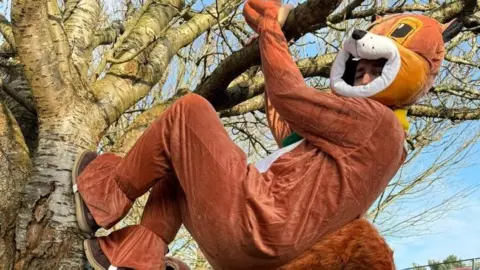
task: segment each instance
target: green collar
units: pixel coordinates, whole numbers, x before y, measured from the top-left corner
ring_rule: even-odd
[[[285,138],[284,139],[282,142],[282,147],[285,147],[292,144],[297,142],[303,139],[303,137],[302,137],[295,132],[292,132],[290,135]]]

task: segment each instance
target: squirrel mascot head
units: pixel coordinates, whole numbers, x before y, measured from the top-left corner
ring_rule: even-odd
[[[343,42],[343,47],[338,54],[333,64],[330,77],[331,87],[336,94],[349,97],[364,97],[373,99],[393,109],[404,108],[414,103],[426,94],[431,87],[438,73],[445,54],[443,34],[450,24],[443,25],[434,19],[423,15],[413,14],[399,14],[377,18],[367,31],[355,29]],[[365,85],[354,86],[355,70],[359,59],[375,60],[382,59],[386,61],[380,76]]]

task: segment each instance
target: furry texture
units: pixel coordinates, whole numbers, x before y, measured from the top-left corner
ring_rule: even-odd
[[[442,24],[430,17],[418,14],[399,14],[382,17],[378,17],[369,31],[374,34],[386,36],[394,40],[398,47],[407,52],[412,52],[420,57],[429,64],[426,73],[426,79],[411,97],[405,98],[399,98],[397,106],[407,106],[416,102],[426,94],[432,86],[435,79],[439,72],[441,64],[444,58],[445,52],[442,34],[449,24]],[[395,86],[393,90],[388,94],[384,93],[382,97],[377,97],[381,103],[389,95],[394,95],[394,91],[403,91],[402,87]],[[411,28],[411,31],[401,31],[401,28]],[[407,71],[408,75],[417,74],[417,72],[413,72]],[[405,52],[400,54],[407,55]]]
[[[364,219],[356,219],[337,231],[328,235],[320,242],[316,244],[297,258],[286,265],[282,266],[279,270],[308,269],[343,270],[365,269],[374,270],[386,270],[395,269],[392,251],[373,225]]]
[[[400,38],[390,37],[407,49],[412,51],[421,56],[428,62],[430,66],[431,74],[437,75],[444,57],[445,52],[442,34],[447,25],[443,25],[434,19],[427,16],[416,14],[398,14],[378,18],[374,23],[370,31],[371,32],[378,35],[390,36],[396,28],[398,28],[400,24],[405,23],[410,25],[415,29],[404,38]]]

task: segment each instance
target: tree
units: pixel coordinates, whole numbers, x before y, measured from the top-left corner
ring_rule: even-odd
[[[419,266],[418,264],[414,263],[413,264],[413,270],[427,270],[427,268],[423,266]]]
[[[7,196],[0,196],[0,269],[27,268],[78,269],[84,262],[82,240],[76,226],[70,180],[71,167],[78,152],[87,148],[124,154],[153,119],[159,116],[174,100],[191,90],[208,99],[218,111],[232,135],[255,159],[273,150],[273,143],[265,131],[265,120],[262,111],[263,76],[258,71],[259,57],[258,42],[245,45],[245,40],[251,35],[241,15],[242,0],[219,0],[206,4],[201,1],[165,0],[124,1],[115,6],[116,1],[100,0],[14,0],[12,4],[4,0],[4,15],[0,23],[0,31],[4,38],[0,48],[0,72],[2,81],[0,95],[0,191]],[[477,38],[480,28],[479,8],[477,1],[467,0],[448,2],[415,2],[342,1],[308,0],[295,8],[288,18],[284,29],[287,37],[293,41],[292,51],[302,72],[310,84],[323,91],[327,85],[328,71],[343,36],[354,27],[363,27],[372,15],[411,11],[423,13],[445,23],[457,17],[461,24],[449,37],[447,60],[442,73],[431,93],[421,104],[410,108],[409,114],[415,124],[415,132],[409,137],[411,162],[431,145],[442,147],[451,158],[434,160],[430,169],[410,179],[398,178],[381,198],[370,214],[371,219],[382,221],[382,215],[403,197],[414,196],[430,187],[440,167],[459,165],[480,133],[470,131],[461,147],[450,141],[459,123],[469,123],[480,118]],[[316,56],[307,56],[305,47],[319,45]],[[406,216],[407,224],[419,222],[415,215]],[[426,213],[439,209],[434,205]]]
[[[463,262],[459,262],[462,260],[460,258],[454,255],[449,255],[448,257],[441,262],[439,261],[432,260],[428,260],[428,264],[429,264],[431,269],[434,270],[445,270],[463,267],[467,267],[466,266]]]
[[[469,266],[466,263],[462,262],[460,258],[455,255],[450,255],[442,261],[430,260],[429,258],[428,263],[429,269],[434,270],[446,270],[460,268]],[[426,267],[422,266],[418,266],[417,264],[413,263],[414,268],[412,269],[419,270],[426,270]]]

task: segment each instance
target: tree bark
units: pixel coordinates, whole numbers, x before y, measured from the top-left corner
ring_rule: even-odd
[[[19,125],[30,153],[33,154],[36,148],[38,135],[38,127],[36,110],[30,87],[23,71],[23,66],[17,66],[9,68],[2,68],[1,71],[3,79],[3,88],[8,87],[18,96],[35,109],[35,115],[28,109],[18,103],[16,99],[12,98],[9,94],[4,94],[5,91],[0,90],[0,100],[3,95],[5,103],[15,118]]]
[[[0,233],[0,269],[12,269],[15,261],[15,223],[17,214],[21,199],[21,191],[23,190],[31,165],[28,150],[19,127],[14,117],[4,102],[0,100],[0,195]]]
[[[84,256],[82,244],[83,238],[79,235],[75,218],[73,195],[71,183],[71,170],[76,156],[80,149],[94,149],[100,138],[92,136],[96,131],[89,128],[94,120],[84,119],[90,115],[92,119],[98,118],[98,114],[92,116],[92,109],[88,107],[71,106],[71,113],[62,115],[60,119],[50,119],[41,126],[39,137],[38,149],[33,158],[33,170],[24,191],[23,203],[18,216],[16,238],[18,255],[17,269],[80,269],[83,264]]]
[[[82,149],[94,149],[107,126],[100,110],[94,104],[92,97],[71,61],[68,40],[60,24],[60,15],[56,0],[44,1],[36,0],[20,1],[13,2],[12,19],[15,25],[14,34],[19,56],[25,71],[25,75],[31,86],[39,120],[39,137],[37,151],[32,155],[33,167],[24,190],[21,207],[18,214],[15,239],[17,251],[16,269],[79,269],[83,264],[84,258],[82,239],[78,233],[74,212],[73,194],[71,188],[71,169],[77,153]]]
[[[100,4],[98,0],[83,0],[79,1],[75,1],[75,5],[70,1],[68,5],[68,13],[66,18],[65,16],[64,26],[72,54],[72,61],[79,71],[82,77],[86,78],[88,69],[91,59],[91,54],[93,50],[93,42],[100,14]]]

